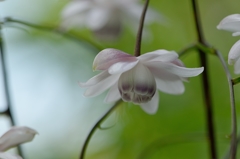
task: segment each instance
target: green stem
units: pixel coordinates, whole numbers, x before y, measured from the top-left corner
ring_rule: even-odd
[[[227,158],[231,157],[231,159],[235,159],[236,158],[237,146],[237,120],[236,113],[235,100],[234,87],[233,89],[234,83],[232,81],[232,77],[225,61],[222,55],[219,51],[215,50],[216,54],[220,61],[224,69],[225,73],[227,77],[229,88],[230,97],[231,111],[232,116],[231,120],[232,126],[231,140],[230,151],[229,156]]]
[[[91,138],[96,130],[98,130],[96,129],[100,127],[99,126],[109,115],[122,101],[123,100],[120,100],[106,112],[95,124],[90,131],[83,145],[81,152],[80,157],[79,159],[84,159],[84,158],[86,151],[87,148]]]
[[[27,22],[20,20],[14,19],[10,17],[7,17],[5,18],[3,23],[16,23],[27,26],[32,28],[39,29],[39,30],[51,32],[59,34],[72,40],[79,42],[83,42],[89,45],[90,43],[90,45],[95,47],[98,51],[103,50],[103,47],[98,45],[95,43],[87,39],[82,37],[80,38],[71,34],[64,32],[60,30],[56,27],[43,26]]]
[[[208,47],[200,43],[196,43],[198,44],[192,44],[183,49],[184,50],[179,51],[179,53],[178,53],[180,57],[185,55],[187,53],[194,50],[200,50],[204,53],[208,54],[212,54],[215,55],[215,51],[212,47]]]
[[[234,85],[238,85],[236,84],[240,83],[240,77],[236,77],[238,78],[232,79],[233,86]]]

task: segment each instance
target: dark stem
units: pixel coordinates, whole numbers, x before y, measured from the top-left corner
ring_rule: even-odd
[[[0,25],[0,56],[2,71],[3,84],[5,95],[7,108],[5,112],[3,113],[9,116],[11,123],[12,126],[15,126],[16,125],[13,117],[11,106],[12,106],[11,103],[9,90],[8,77],[6,66],[6,58],[4,52],[3,40],[2,36],[1,27]],[[20,146],[18,146],[18,151],[19,155],[23,157],[24,159],[23,152]]]
[[[204,91],[203,93],[205,100],[205,106],[207,122],[208,137],[210,146],[211,159],[217,159],[217,153],[214,128],[213,115],[212,100],[210,87],[208,75],[208,60],[206,55],[202,50],[198,49],[199,51],[200,60],[201,64],[204,68],[204,72],[202,74],[202,83]],[[200,17],[197,5],[196,0],[192,0],[192,5],[194,14],[194,18],[197,32],[198,38],[198,42],[205,45],[205,43],[201,27],[200,18]]]
[[[100,125],[108,116],[122,101],[123,100],[120,100],[106,112],[95,124],[90,131],[85,141],[81,150],[80,158],[78,159],[84,159],[84,158],[86,151],[88,145],[90,140],[94,133]]]
[[[142,35],[144,23],[145,18],[149,2],[149,0],[146,0],[143,11],[142,12],[142,13],[139,26],[136,40],[135,51],[134,55],[136,56],[140,56],[141,54],[141,45]]]

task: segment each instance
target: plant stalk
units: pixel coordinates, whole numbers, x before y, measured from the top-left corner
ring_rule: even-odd
[[[208,135],[209,145],[210,149],[211,159],[217,159],[217,152],[215,136],[215,128],[213,118],[214,117],[213,112],[212,100],[211,93],[210,84],[208,74],[208,59],[206,55],[202,50],[198,49],[200,58],[200,62],[203,67],[204,67],[204,71],[202,74],[202,81],[203,89],[204,89],[203,93],[205,104],[206,118]],[[201,44],[206,45],[203,35],[202,29],[201,26],[200,17],[196,0],[192,0],[192,4],[194,16],[194,20],[195,22],[197,32],[198,42]]]

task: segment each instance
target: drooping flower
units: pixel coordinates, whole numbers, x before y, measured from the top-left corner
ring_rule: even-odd
[[[119,50],[113,49],[105,49],[98,54],[95,58],[93,64],[93,69],[102,71],[102,72],[88,80],[86,83],[79,83],[81,87],[85,87],[87,88],[84,95],[88,97],[93,97],[98,95],[109,89],[107,96],[105,98],[105,103],[114,102],[122,98],[122,100],[128,102],[132,102],[138,105],[146,112],[153,115],[157,111],[159,102],[159,95],[157,90],[167,93],[172,94],[181,94],[185,91],[183,81],[186,81],[188,77],[198,76],[203,71],[203,67],[199,68],[188,68],[184,67],[182,62],[178,58],[178,54],[173,51],[162,50],[158,50],[144,54],[138,57],[132,56],[126,53]]]
[[[232,36],[239,36],[240,34],[240,14],[233,14],[226,17],[221,21],[217,27],[217,29],[224,30],[228,31],[233,32]],[[234,70],[235,74],[240,74],[240,40],[233,45],[229,52],[228,57],[228,63],[231,65],[235,64],[234,65]]]
[[[27,127],[21,126],[23,127],[13,127],[4,134],[1,136],[0,141],[0,158],[3,159],[22,159],[20,156],[7,153],[3,152],[5,151],[20,144],[31,141],[37,133],[36,131],[28,127]]]
[[[123,23],[127,24],[135,31],[138,25],[142,10],[143,6],[139,2],[139,0],[73,0],[62,10],[62,17],[63,21],[62,24],[62,28],[67,29],[74,27],[82,28],[85,27],[93,31],[96,36],[100,38],[109,39],[113,39],[117,37],[120,33],[122,29]],[[157,21],[161,18],[159,14],[152,10],[148,10],[148,15],[146,19],[146,23]]]

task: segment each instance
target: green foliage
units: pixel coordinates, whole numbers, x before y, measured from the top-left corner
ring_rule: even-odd
[[[125,110],[121,112],[116,124],[113,128],[106,130],[98,130],[94,135],[90,142],[87,152],[87,159],[173,159],[184,159],[188,158],[201,159],[209,157],[209,151],[206,127],[205,111],[203,101],[203,94],[200,76],[191,79],[189,83],[185,83],[186,92],[182,95],[176,96],[160,93],[160,100],[159,109],[156,115],[151,116],[142,111],[138,106],[126,103],[120,106]],[[58,34],[26,28],[29,32],[17,31],[14,29],[10,29],[6,26],[4,33],[8,52],[12,58],[9,61],[12,71],[18,66],[11,64],[17,56],[17,62],[23,60],[21,64],[25,64],[24,70],[28,67],[33,67],[42,62],[46,62],[48,65],[43,64],[43,69],[38,65],[38,72],[50,69],[49,73],[43,75],[48,75],[59,69],[62,74],[56,79],[69,84],[62,91],[67,93],[53,99],[65,98],[71,104],[66,104],[62,107],[68,107],[68,114],[69,123],[66,123],[62,127],[64,134],[56,138],[52,139],[52,134],[46,137],[60,143],[52,144],[46,146],[47,142],[39,142],[35,149],[26,150],[29,158],[40,159],[53,159],[53,157],[57,159],[75,158],[79,155],[81,145],[90,129],[109,105],[107,106],[102,102],[103,96],[91,99],[80,97],[83,90],[77,86],[77,81],[85,81],[94,74],[90,73],[94,57],[98,52],[96,48],[83,42],[65,38]],[[143,38],[142,51],[143,53],[159,49],[175,50],[179,51],[196,42],[196,33],[190,1],[186,0],[177,1],[161,0],[152,0],[149,5],[160,12],[167,19],[161,24],[154,24],[150,26],[151,39]],[[228,87],[226,78],[220,63],[216,56],[208,55],[210,68],[209,77],[211,81],[211,91],[213,99],[214,111],[214,119],[216,130],[218,154],[224,156],[228,149],[230,139],[226,138],[230,133],[230,107]],[[220,20],[226,15],[240,11],[237,1],[227,1],[205,0],[199,2],[204,34],[208,42],[223,52],[224,57],[226,57],[229,49],[237,39],[232,38],[229,33],[217,30],[216,27]],[[136,36],[127,28],[125,28],[119,40],[111,42],[104,42],[99,40],[86,30],[73,30],[69,32],[80,39],[83,38],[103,48],[110,47],[120,49],[133,55]],[[45,5],[51,5],[52,10],[47,10],[37,21],[43,21],[41,25],[56,26],[60,20],[58,16],[65,3],[56,0],[56,6],[51,2],[46,1],[40,3],[43,10]],[[199,58],[195,51],[191,51],[182,58],[187,67],[199,67]],[[239,86],[236,86],[236,106],[240,105],[240,98],[238,98],[240,91]],[[25,120],[21,119],[24,113],[19,113],[19,119],[21,124],[33,119],[31,116]],[[42,154],[36,150],[41,150],[44,145],[49,153]],[[72,149],[65,148],[75,140],[79,141],[71,146]],[[69,115],[73,113],[75,116],[76,110],[79,114],[76,118]],[[46,118],[52,119],[53,114],[47,114]],[[30,85],[31,89],[39,89],[38,87]],[[72,122],[76,122],[75,127],[71,126]],[[60,125],[64,123],[59,117]],[[73,91],[72,96],[66,94]],[[39,97],[33,95],[35,99],[39,100]],[[28,5],[35,2],[29,1]],[[30,49],[29,53],[23,52]],[[61,141],[64,146],[59,146]],[[17,94],[20,90],[14,90]],[[114,119],[110,118],[109,120],[114,122]],[[20,103],[15,105],[21,107]],[[240,115],[239,108],[237,114]],[[42,134],[40,130],[40,140]],[[66,78],[64,81],[60,78]],[[38,76],[37,78],[45,78]],[[147,153],[147,157],[143,156]],[[31,60],[36,61],[31,63]]]

